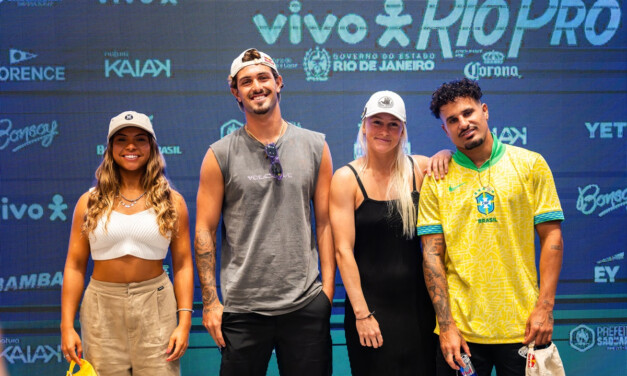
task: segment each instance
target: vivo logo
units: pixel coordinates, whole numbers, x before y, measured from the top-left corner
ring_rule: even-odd
[[[404,2],[400,0],[387,0],[382,2],[384,14],[378,14],[375,18],[378,46],[385,47],[393,41],[403,47],[409,45],[411,38],[403,31],[411,27],[414,20],[422,20],[422,25],[413,28],[419,30],[415,47],[417,51],[424,51],[428,46],[433,31],[437,36],[444,58],[453,58],[452,36],[456,47],[468,47],[471,36],[477,46],[492,46],[502,39],[509,27],[512,31],[507,58],[517,58],[526,32],[537,30],[552,23],[554,29],[550,34],[550,46],[559,46],[564,39],[569,46],[578,45],[577,34],[583,28],[583,35],[590,45],[597,46],[606,44],[617,33],[621,18],[621,9],[617,0],[598,0],[588,8],[581,0],[549,0],[534,6],[532,0],[522,0],[518,9],[512,9],[508,0],[487,0],[479,5],[479,1],[455,0],[455,4],[440,4],[439,0],[431,0],[416,3],[425,7],[424,14],[411,15],[404,12]],[[267,45],[275,44],[284,30],[288,30],[290,44],[300,44],[306,30],[316,44],[324,44],[334,32],[343,42],[353,45],[362,42],[369,33],[369,20],[354,12],[339,17],[331,11],[317,18],[312,12],[301,16],[301,1],[294,0],[289,3],[289,16],[281,13],[272,18],[257,14],[251,19]],[[456,38],[450,34],[449,28],[458,28]],[[600,24],[606,17],[599,17],[604,13],[609,13],[609,20]]]

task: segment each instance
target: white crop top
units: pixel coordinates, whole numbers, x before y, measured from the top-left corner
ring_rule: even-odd
[[[112,212],[105,232],[106,214],[100,218],[96,227],[89,235],[89,241],[93,260],[108,260],[130,255],[143,259],[152,260],[161,260],[165,258],[171,240],[160,234],[156,219],[156,214],[153,208],[133,214],[129,215],[114,211]]]

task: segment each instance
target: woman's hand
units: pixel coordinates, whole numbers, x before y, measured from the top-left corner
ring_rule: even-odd
[[[184,354],[188,347],[189,329],[183,328],[180,324],[173,332],[170,337],[170,338],[166,352],[169,356],[168,355],[167,361],[172,361],[180,359]]]
[[[66,329],[61,329],[61,347],[63,355],[65,359],[68,363],[72,361],[80,365],[82,364],[82,343],[80,337],[73,327]]]
[[[357,330],[360,340],[361,345],[364,346],[376,348],[383,346],[383,340],[381,332],[379,326],[378,322],[373,315],[369,317],[364,319],[360,319],[356,320],[356,326]]]

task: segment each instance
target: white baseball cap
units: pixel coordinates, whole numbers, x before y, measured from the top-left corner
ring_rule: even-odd
[[[406,123],[406,113],[404,101],[399,95],[391,91],[379,91],[372,94],[365,106],[362,115],[362,120],[368,117],[381,113],[386,113],[394,116],[401,120],[404,123]]]
[[[236,76],[239,71],[247,66],[259,64],[265,65],[275,70],[278,75],[278,70],[276,65],[274,61],[270,56],[263,52],[257,50],[253,48],[247,49],[241,53],[238,57],[234,59],[231,65],[230,74],[230,79]],[[248,50],[254,50],[258,52],[260,56],[260,58],[244,62],[242,60],[245,54]]]
[[[109,127],[108,135],[107,139],[109,139],[118,131],[123,128],[131,126],[139,128],[144,130],[151,134],[156,141],[156,136],[151,123],[149,117],[144,114],[133,111],[125,111],[111,119]]]

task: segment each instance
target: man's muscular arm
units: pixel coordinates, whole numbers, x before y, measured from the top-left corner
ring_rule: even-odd
[[[553,310],[557,285],[562,264],[563,254],[563,241],[561,229],[561,224],[558,220],[548,222],[540,223],[535,226],[540,239],[541,251],[539,266],[540,266],[540,287],[539,296],[535,306],[526,323],[525,334],[523,344],[528,344],[534,340],[536,345],[544,345],[552,340],[552,336],[554,323]]]
[[[216,261],[216,233],[205,230],[197,230],[195,238],[195,246],[196,264],[202,289],[203,312],[209,309],[217,302],[219,303],[217,294],[215,273]]]
[[[201,166],[200,179],[197,197],[197,210],[195,243],[195,259],[202,291],[203,307],[203,324],[211,335],[218,347],[225,347],[225,342],[222,335],[221,326],[223,307],[218,298],[216,284],[216,235],[219,222],[224,194],[224,183],[222,174],[215,156],[210,148],[205,157]]]
[[[452,316],[449,299],[448,287],[444,262],[444,257],[446,249],[446,245],[443,234],[430,234],[422,236],[423,256],[423,268],[426,286],[433,304],[437,319],[440,331],[440,344],[444,358],[451,368],[458,370],[459,368],[455,362],[462,364],[460,347],[470,356],[470,351],[465,341],[459,331]]]

